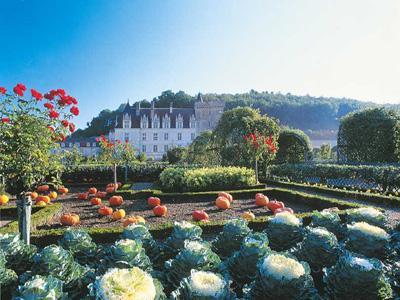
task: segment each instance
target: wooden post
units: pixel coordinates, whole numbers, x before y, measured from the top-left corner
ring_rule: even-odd
[[[128,166],[129,165],[125,164],[125,176],[124,180],[125,178],[125,183],[129,182],[128,181]]]
[[[118,190],[117,189],[117,164],[114,164],[113,168],[114,174],[114,191]]]
[[[258,174],[258,161],[256,157],[255,162],[255,169],[256,183],[257,184],[259,183]]]
[[[17,198],[16,203],[17,206],[18,222],[20,237],[26,244],[30,244],[30,234],[31,216],[31,212],[32,204],[31,197],[24,194],[20,194]]]

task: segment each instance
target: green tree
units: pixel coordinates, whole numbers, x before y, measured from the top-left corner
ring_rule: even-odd
[[[341,122],[338,135],[338,147],[339,159],[351,162],[400,162],[400,116],[396,111],[382,108],[374,108],[352,113],[341,119]]]
[[[188,155],[187,159],[189,163],[195,164],[210,165],[219,165],[221,160],[219,153],[216,148],[214,141],[213,131],[205,131],[198,135],[188,148]]]
[[[296,163],[303,162],[307,160],[311,157],[312,151],[311,143],[309,138],[302,130],[285,128],[280,131],[278,140],[279,148],[276,157],[277,162],[282,163]]]
[[[85,159],[85,158],[81,152],[79,150],[77,146],[74,146],[72,150],[67,150],[63,152],[62,157],[63,164],[66,169],[68,169],[81,164]]]
[[[169,162],[170,164],[174,164],[185,161],[187,156],[187,148],[183,147],[175,147],[170,149],[169,149],[165,155],[165,160]]]

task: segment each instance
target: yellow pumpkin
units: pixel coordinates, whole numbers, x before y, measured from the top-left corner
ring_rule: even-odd
[[[246,211],[248,212],[244,212],[242,215],[242,218],[248,221],[251,221],[255,219],[255,217],[254,213],[250,212],[252,211]]]
[[[131,224],[144,223],[145,223],[145,219],[143,217],[139,216],[130,216],[132,217],[128,217],[123,223],[123,226],[126,227]]]
[[[46,202],[42,201],[38,201],[37,203],[36,201],[36,205],[42,207],[46,206],[47,205]]]
[[[53,191],[49,193],[50,200],[51,199],[56,199],[58,195],[57,196],[57,192]]]
[[[7,195],[0,195],[0,205],[6,205],[8,203],[9,199]]]
[[[119,220],[124,218],[126,214],[125,210],[121,209],[119,210],[115,210],[117,211],[113,212],[112,217],[113,220]]]

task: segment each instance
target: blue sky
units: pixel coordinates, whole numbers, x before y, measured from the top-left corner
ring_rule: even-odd
[[[400,103],[400,1],[340,0],[257,1],[211,0],[154,1],[114,0],[0,0],[0,86],[12,87],[16,82],[22,82],[43,92],[51,88],[64,88],[79,100],[81,113],[77,123],[81,127],[101,110],[105,108],[113,109],[128,98],[133,102],[144,98],[151,99],[165,90],[183,90],[191,94],[199,92],[245,92],[252,89],[305,95],[347,97],[384,103]]]

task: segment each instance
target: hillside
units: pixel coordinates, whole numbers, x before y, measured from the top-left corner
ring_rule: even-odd
[[[203,94],[203,99],[206,101],[218,99],[226,101],[226,110],[241,106],[249,106],[260,110],[261,113],[267,114],[280,120],[281,124],[306,131],[311,137],[318,138],[329,138],[334,137],[338,128],[340,118],[350,112],[369,107],[377,106],[377,104],[370,102],[363,102],[353,99],[341,98],[302,96],[269,92],[259,92],[252,90],[250,92],[239,94]],[[108,132],[118,110],[123,109],[124,103],[115,111],[108,110],[104,110],[88,124],[87,128],[83,130],[78,130],[73,137],[85,137],[98,135]],[[159,96],[154,98],[156,107],[169,107],[171,101],[175,107],[191,107],[196,100],[198,96],[191,96],[182,91],[175,93],[169,90],[164,92]],[[150,102],[146,100],[141,100],[142,107],[150,107]],[[400,109],[400,105],[390,105],[391,108]]]

